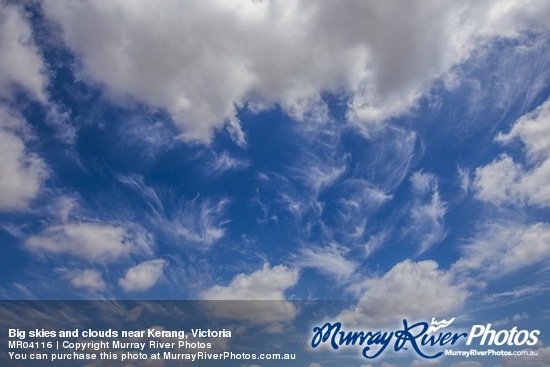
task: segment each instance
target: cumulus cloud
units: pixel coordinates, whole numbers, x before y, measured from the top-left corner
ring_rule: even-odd
[[[2,1],[0,5],[0,53],[2,57],[0,60],[0,97],[10,99],[13,95],[14,87],[21,87],[30,93],[32,97],[44,102],[47,101],[44,92],[44,87],[46,83],[46,78],[43,72],[45,68],[42,59],[32,38],[32,33],[31,28],[20,8]]]
[[[511,143],[514,139],[519,138],[524,145],[529,166],[515,162],[511,156],[505,153],[487,165],[476,169],[474,185],[477,191],[476,196],[481,200],[498,205],[507,204],[522,205],[526,204],[542,207],[550,207],[550,189],[547,183],[550,182],[550,100],[548,100],[532,112],[527,114],[519,119],[508,134],[499,134],[495,140],[505,144]]]
[[[200,1],[188,1],[183,12],[180,2],[173,0],[160,3],[141,1],[136,3],[97,1],[66,2],[48,1],[43,3],[46,16],[62,25],[64,41],[78,55],[84,75],[104,86],[110,96],[121,101],[129,99],[167,108],[186,139],[209,142],[213,131],[225,123],[235,127],[235,109],[245,106],[254,112],[278,104],[293,118],[306,119],[323,113],[322,92],[344,92],[349,95],[348,119],[362,125],[381,121],[408,111],[435,80],[450,73],[453,66],[466,60],[473,49],[494,37],[519,37],[523,31],[537,32],[545,29],[549,5],[538,2],[478,2],[458,3],[451,1],[432,3],[414,1],[407,4],[353,1],[344,4],[328,1],[217,1],[206,5]]]
[[[266,263],[262,269],[250,274],[238,274],[228,286],[221,286],[217,285],[207,290],[202,293],[202,299],[213,300],[285,300],[284,292],[288,289],[292,287],[297,283],[299,274],[297,270],[294,270],[282,265],[272,267]]]
[[[205,300],[222,301],[228,302],[216,302],[208,303],[212,312],[219,316],[240,319],[245,319],[258,322],[266,322],[285,321],[293,319],[297,313],[296,307],[290,302],[286,301],[285,292],[297,284],[299,276],[298,271],[282,265],[272,267],[266,263],[263,268],[250,274],[241,273],[235,276],[228,286],[216,285],[202,292],[201,298]]]
[[[48,226],[41,233],[29,237],[25,242],[25,247],[33,252],[58,255],[65,254],[90,261],[101,262],[110,262],[133,253],[149,253],[152,240],[144,230],[134,225],[114,225],[101,222],[77,221]]]
[[[167,265],[166,260],[160,259],[155,259],[153,260],[145,261],[127,270],[125,276],[119,280],[119,285],[127,292],[138,292],[147,290],[157,283],[160,277],[162,276],[164,269]]]
[[[101,272],[91,269],[86,269],[84,270],[69,272],[68,276],[72,285],[77,288],[82,288],[86,289],[90,291],[99,291],[105,289],[106,285],[103,279]]]
[[[311,190],[312,194],[316,195],[326,188],[332,185],[343,175],[347,168],[347,156],[334,156],[330,155],[326,156],[307,151],[302,153],[303,155],[291,169],[292,176],[302,182],[308,191]]]
[[[494,222],[485,224],[476,237],[471,240],[462,248],[463,256],[453,265],[453,269],[458,272],[481,272],[488,277],[499,276],[534,264],[547,259],[550,255],[550,224],[541,222],[527,225],[510,222]]]
[[[47,174],[47,170],[44,161],[35,154],[28,152],[25,145],[25,140],[28,140],[26,122],[19,116],[11,112],[4,106],[0,105],[0,155],[2,158],[0,161],[0,211],[11,210],[20,210],[26,208],[32,199],[36,197]]]
[[[365,323],[383,326],[393,323],[404,318],[411,318],[415,319],[438,316],[445,317],[460,309],[469,293],[460,285],[455,283],[455,280],[450,272],[438,269],[438,264],[434,261],[426,261],[414,262],[409,259],[394,266],[389,272],[378,278],[370,279],[364,283],[365,293],[353,309],[343,311],[337,318],[349,325],[357,325]]]

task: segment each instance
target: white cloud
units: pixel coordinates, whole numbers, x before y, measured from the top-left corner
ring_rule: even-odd
[[[470,187],[471,181],[470,175],[470,171],[466,168],[460,165],[459,164],[457,168],[457,172],[459,179],[459,183],[460,187],[464,193],[467,193]]]
[[[363,285],[366,290],[354,309],[344,311],[337,317],[347,324],[354,325],[363,323],[374,324],[383,326],[398,322],[404,318],[447,317],[461,308],[468,294],[464,288],[456,283],[451,273],[447,271],[438,269],[438,264],[434,261],[426,261],[414,262],[408,259],[396,265],[387,273],[381,277],[368,280]]]
[[[7,4],[4,2],[0,4],[0,53],[2,56],[0,59],[0,97],[11,99],[14,86],[22,87],[28,91],[33,97],[45,103],[46,99],[44,92],[44,88],[46,81],[43,62],[33,41],[31,28],[21,11],[17,6]]]
[[[533,297],[535,295],[539,295],[545,292],[550,289],[550,287],[540,284],[536,284],[514,289],[513,290],[489,295],[483,298],[483,302],[488,303],[493,303],[496,301],[507,301]]]
[[[293,264],[299,267],[308,267],[317,269],[320,272],[331,276],[340,281],[349,279],[356,271],[358,264],[346,257],[349,251],[345,248],[335,243],[331,243],[330,245],[323,247],[315,247],[311,246],[302,248],[294,257]]]
[[[108,262],[127,256],[132,253],[149,253],[152,240],[144,230],[134,225],[121,226],[98,222],[80,221],[51,225],[38,234],[30,237],[25,241],[25,247],[34,252],[53,254],[68,254],[72,256],[92,261],[103,262]]]
[[[224,301],[228,302],[217,302],[207,303],[213,313],[222,317],[251,320],[257,322],[266,322],[285,321],[293,319],[297,313],[296,307],[290,302],[286,301],[285,291],[297,284],[299,276],[298,271],[282,265],[272,267],[266,263],[263,268],[250,274],[237,274],[228,286],[216,285],[202,292],[201,298],[205,300]]]
[[[147,215],[151,225],[178,244],[198,244],[208,248],[223,238],[225,231],[224,225],[230,221],[225,217],[226,207],[230,204],[230,199],[222,198],[216,202],[209,199],[202,199],[199,193],[193,200],[187,200],[174,197],[174,192],[168,188],[150,186],[144,182],[142,176],[119,176],[118,180],[126,185],[140,195],[142,199],[148,204],[149,210]]]
[[[415,171],[411,176],[411,183],[414,191],[420,194],[425,194],[433,191],[438,188],[438,181],[437,176],[431,173],[427,173],[422,171]]]
[[[550,157],[550,98],[534,111],[523,116],[516,122],[511,130],[508,134],[499,134],[496,138],[496,140],[507,144],[516,138],[520,138],[525,145],[527,156],[532,162],[536,162],[541,159],[546,159]]]
[[[162,259],[155,259],[153,260],[145,261],[129,269],[126,273],[124,277],[119,280],[119,285],[127,292],[135,292],[147,290],[157,283],[157,282],[162,275],[165,267],[167,266],[167,262]]]
[[[534,367],[546,367],[550,366],[550,347],[543,347],[533,350],[537,352],[536,355],[534,355],[503,357],[502,360],[502,366],[511,366]],[[531,349],[527,349],[527,351],[534,351]]]
[[[550,255],[550,225],[546,223],[537,223],[529,225],[525,225],[512,222],[487,223],[472,240],[462,248],[463,256],[453,265],[453,269],[458,272],[480,272],[487,277],[499,276],[534,264],[547,259]]]
[[[442,367],[439,363],[438,361],[427,361],[415,360],[408,366],[411,367]]]
[[[212,162],[208,166],[207,172],[212,173],[216,175],[220,175],[224,173],[229,171],[242,170],[247,168],[251,165],[249,162],[232,157],[228,152],[223,152],[220,154],[215,156]]]
[[[153,219],[158,224],[158,228],[163,230],[176,238],[182,238],[191,243],[199,244],[207,248],[219,241],[225,235],[225,230],[224,226],[228,221],[224,216],[226,207],[230,201],[226,199],[222,199],[217,202],[213,202],[207,199],[201,201],[198,197],[190,201],[186,201],[182,203],[172,211],[165,212],[165,216],[157,216]]]
[[[498,159],[487,165],[476,169],[474,185],[477,191],[476,195],[479,199],[496,204],[502,204],[506,202],[521,203],[522,197],[521,192],[518,191],[518,185],[522,172],[522,167],[514,162],[512,158],[506,155],[502,155]]]
[[[347,162],[349,157],[345,155],[341,156],[334,156],[334,151],[327,155],[315,154],[306,150],[301,158],[297,159],[296,163],[291,170],[294,177],[303,182],[307,190],[311,190],[313,195],[316,195],[328,187],[334,184],[345,172],[347,168]]]
[[[447,205],[440,197],[438,189],[438,179],[435,175],[418,171],[411,176],[413,191],[415,195],[412,206],[410,210],[411,224],[406,232],[414,235],[419,243],[419,253],[422,253],[443,240],[446,236],[444,221],[447,210]]]
[[[25,131],[27,128],[26,123],[18,116],[11,113],[4,106],[0,105],[0,157],[3,157],[0,161],[0,211],[5,210],[20,210],[26,208],[32,199],[36,197],[47,174],[46,164],[35,154],[27,152],[24,139],[29,134]]]
[[[199,1],[188,1],[183,12],[180,2],[174,0],[154,3],[142,1],[134,3],[102,1],[61,2],[49,0],[43,4],[47,17],[59,22],[64,32],[64,40],[80,58],[85,74],[105,87],[110,95],[119,100],[132,99],[167,108],[187,139],[210,142],[213,130],[235,119],[235,108],[248,105],[252,111],[278,104],[293,118],[306,119],[324,114],[321,92],[344,92],[351,96],[347,117],[358,124],[377,122],[406,112],[436,79],[446,75],[453,66],[464,61],[473,49],[494,37],[518,37],[522,31],[545,30],[549,5],[534,0],[527,2],[481,2],[458,3],[451,1],[428,3],[418,0],[406,4],[354,1],[343,3],[328,1],[217,1],[209,4]]]
[[[99,291],[105,289],[106,285],[103,279],[101,272],[91,269],[86,269],[84,270],[69,272],[68,276],[72,285],[77,288],[84,288],[90,291]]]
[[[450,367],[483,367],[483,366],[480,362],[472,361],[464,361],[460,362],[457,362],[452,364]]]
[[[282,265],[272,267],[266,263],[262,269],[250,274],[238,274],[228,286],[221,286],[217,285],[203,292],[201,298],[208,300],[285,300],[284,292],[288,289],[296,285],[299,275],[297,270],[294,270]]]
[[[509,324],[512,322],[517,322],[525,319],[529,319],[529,314],[526,312],[521,312],[523,313],[519,313],[515,314],[512,318],[507,317],[503,319],[497,320],[492,323],[495,326],[500,326]]]
[[[375,184],[377,189],[385,193],[392,193],[402,182],[408,174],[411,164],[415,157],[422,156],[423,151],[417,151],[418,139],[415,132],[393,126],[389,126],[371,134],[371,139],[365,142],[364,146],[361,152],[357,152],[353,155],[357,160],[357,165],[354,172],[357,176]]]
[[[298,220],[311,219],[311,218],[318,219],[323,212],[324,207],[324,203],[317,200],[317,198],[310,195],[301,195],[296,192],[294,188],[289,186],[284,188],[287,190],[281,190],[278,200],[280,204]],[[311,222],[304,227],[308,230],[308,226]]]
[[[550,100],[548,100],[534,111],[520,118],[514,125],[509,134],[500,134],[496,137],[497,141],[508,144],[512,142],[515,138],[519,138],[525,146],[529,166],[515,162],[508,154],[504,154],[489,164],[476,169],[474,186],[477,190],[476,194],[479,199],[498,205],[509,203],[517,205],[529,204],[544,207],[550,206],[550,186],[546,183],[550,182]]]
[[[348,179],[338,186],[339,193],[337,203],[337,224],[335,229],[345,238],[347,242],[355,242],[362,241],[367,232],[367,225],[370,215],[373,215],[383,204],[392,199],[392,195],[388,195],[377,188],[371,183],[363,179]]]
[[[364,246],[365,250],[365,253],[366,257],[369,257],[381,247],[386,241],[390,233],[390,231],[388,230],[384,230],[382,231],[370,236],[368,240]]]

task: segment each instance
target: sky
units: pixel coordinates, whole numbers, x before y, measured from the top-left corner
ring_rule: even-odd
[[[550,317],[550,43],[550,1],[346,1],[277,0],[159,1],[0,1],[0,299],[163,299],[362,300],[340,316],[383,326],[406,317],[423,318],[461,316],[464,321],[481,320],[507,326],[547,324]]]

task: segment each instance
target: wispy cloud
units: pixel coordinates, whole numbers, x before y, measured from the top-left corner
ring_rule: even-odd
[[[392,195],[388,195],[375,187],[369,182],[363,179],[347,179],[338,186],[339,195],[336,201],[337,214],[336,218],[337,224],[335,231],[341,234],[347,243],[355,243],[362,242],[368,232],[367,224],[370,219],[382,205],[388,202],[392,199]]]
[[[296,266],[304,268],[313,268],[322,273],[334,278],[338,281],[345,281],[350,279],[355,273],[358,267],[357,263],[349,258],[349,250],[335,243],[332,243],[327,246],[303,246],[300,251],[293,255],[292,263]]]
[[[457,165],[457,172],[459,183],[459,185],[461,189],[464,193],[468,193],[471,183],[470,171],[465,167],[461,165]]]
[[[354,167],[354,178],[359,178],[367,180],[374,187],[387,194],[391,194],[403,181],[408,175],[413,159],[418,159],[423,153],[417,149],[418,138],[416,132],[395,126],[388,126],[384,128],[370,133],[371,135],[364,145],[359,151],[355,152],[356,165]]]
[[[206,167],[207,173],[215,175],[221,175],[227,172],[232,171],[242,170],[247,168],[250,166],[250,162],[236,158],[232,156],[226,151],[219,154],[215,154],[210,163]]]
[[[411,176],[411,180],[414,196],[413,202],[410,211],[411,225],[405,230],[409,233],[413,234],[419,243],[419,252],[420,254],[426,251],[443,240],[446,236],[444,220],[447,212],[447,205],[440,197],[438,189],[438,180],[436,176],[430,173],[426,173],[418,171]]]
[[[157,188],[146,184],[141,176],[120,176],[119,181],[136,191],[149,206],[149,210],[144,219],[148,221],[159,231],[177,244],[198,244],[208,248],[221,239],[225,233],[225,226],[229,221],[225,216],[226,207],[231,203],[229,199],[223,198],[216,201],[209,199],[202,199],[199,193],[192,201],[176,197],[173,191],[167,188]]]
[[[346,172],[348,163],[347,162],[349,157],[347,155],[337,156],[331,155],[327,156],[322,152],[315,154],[311,152],[304,151],[302,156],[294,163],[290,170],[290,174],[292,178],[302,182],[306,190],[311,190],[313,195],[316,195],[326,188],[332,185]]]
[[[550,289],[550,286],[541,283],[539,284],[529,285],[516,288],[510,291],[503,292],[491,294],[488,295],[483,298],[483,302],[488,303],[492,303],[496,302],[501,303],[508,303],[508,302],[531,297],[543,294]]]
[[[187,242],[193,244],[198,244],[207,248],[219,241],[225,235],[225,230],[224,226],[229,220],[224,218],[225,209],[230,202],[228,199],[222,199],[216,202],[207,199],[201,200],[197,196],[194,200],[181,202],[174,208],[164,216],[158,216],[152,219],[158,224],[158,228],[176,239],[184,240],[183,245]]]

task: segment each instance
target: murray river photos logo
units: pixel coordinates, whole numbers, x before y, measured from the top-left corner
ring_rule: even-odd
[[[431,323],[425,322],[410,323],[404,318],[403,323],[403,328],[391,331],[348,331],[344,330],[341,322],[327,323],[313,328],[313,336],[311,342],[311,347],[316,348],[322,345],[326,345],[335,350],[345,347],[361,347],[361,353],[364,358],[372,359],[380,356],[389,348],[397,352],[404,350],[412,350],[423,358],[432,359],[440,357],[444,354],[443,347],[463,343],[468,346],[532,346],[537,343],[540,330],[518,330],[516,326],[509,330],[494,330],[491,323],[485,325],[479,324],[472,326],[469,332],[456,332],[444,330],[452,324],[455,318],[438,321],[432,319]]]

